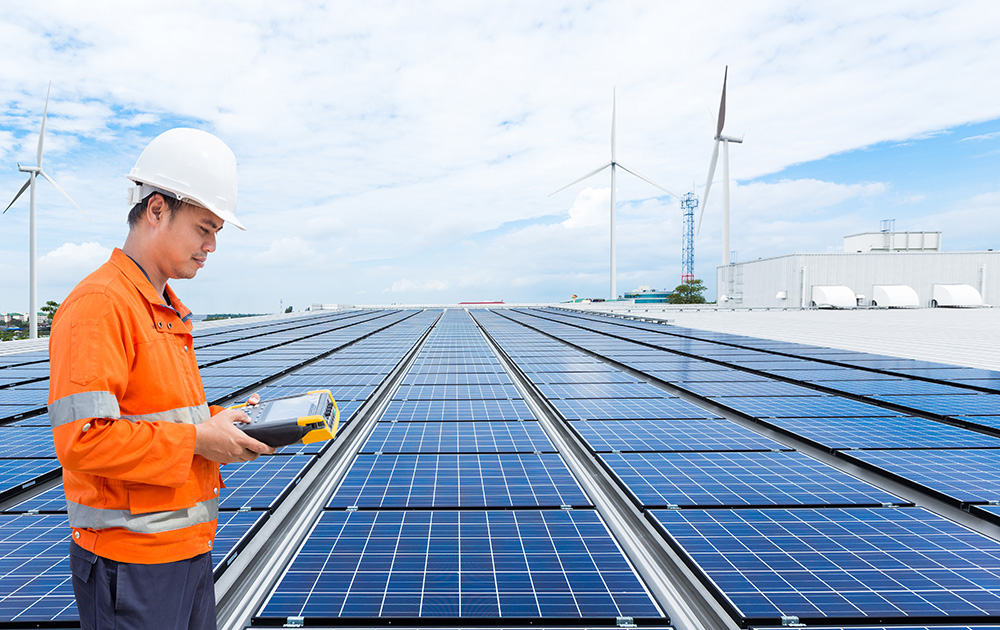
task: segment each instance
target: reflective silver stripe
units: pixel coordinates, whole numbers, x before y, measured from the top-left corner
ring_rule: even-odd
[[[98,509],[67,501],[68,512],[70,527],[97,530],[114,527],[124,528],[132,532],[144,534],[152,534],[182,529],[217,519],[219,502],[217,497],[188,508],[169,512],[157,512],[135,515],[126,510]]]
[[[204,422],[210,418],[210,412],[207,403],[203,403],[197,406],[180,408],[154,413],[134,415],[123,415],[122,418],[134,422],[144,421],[149,422],[161,421],[178,423],[199,424]]]
[[[118,402],[114,395],[106,391],[92,391],[76,393],[59,399],[48,405],[50,423],[53,428],[82,419],[95,417],[110,418],[118,418],[120,414]]]

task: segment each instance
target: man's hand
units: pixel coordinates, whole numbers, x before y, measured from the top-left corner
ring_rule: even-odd
[[[254,460],[261,454],[274,454],[276,449],[256,440],[234,426],[234,422],[248,423],[250,420],[246,413],[239,409],[226,409],[212,417],[207,421],[196,426],[197,432],[195,453],[208,459],[222,464]],[[256,404],[259,400],[259,394],[253,394],[247,404]]]

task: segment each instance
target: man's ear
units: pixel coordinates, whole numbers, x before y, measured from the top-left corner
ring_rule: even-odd
[[[169,208],[162,196],[158,193],[154,193],[147,201],[147,205],[145,218],[151,225],[156,226],[166,219],[169,212]]]

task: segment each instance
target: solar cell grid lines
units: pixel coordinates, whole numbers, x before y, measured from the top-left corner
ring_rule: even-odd
[[[551,399],[606,398],[677,398],[671,394],[660,388],[647,383],[622,384],[614,383],[603,384],[599,383],[581,384],[545,384],[538,384],[538,388],[545,397]]]
[[[761,396],[757,397],[716,397],[712,401],[749,416],[760,418],[801,417],[861,417],[898,416],[903,414],[899,412],[872,405],[834,396],[816,396],[812,397],[798,396],[778,397]]]
[[[4,511],[4,513],[14,514],[27,512],[48,513],[52,513],[67,512],[67,507],[64,490],[62,483],[58,484],[31,497],[19,503]]]
[[[892,476],[920,486],[950,501],[962,503],[984,503],[1000,501],[1000,449],[983,449],[943,450],[858,451],[846,454],[852,459],[888,472]]]
[[[825,509],[711,510],[653,510],[649,512],[692,567],[704,575],[737,620],[756,625],[775,625],[784,616],[793,615],[810,626],[817,623],[859,623],[865,620],[909,619],[910,623],[948,622],[954,619],[993,621],[1000,613],[1000,543],[920,508],[829,508]]]
[[[378,423],[361,449],[361,453],[470,453],[555,452],[554,447],[536,421],[495,422],[428,422]]]
[[[642,507],[717,507],[721,506],[758,507],[783,506],[828,506],[901,504],[906,502],[863,481],[797,452],[770,452],[640,453],[600,454],[601,458]]]
[[[535,420],[534,415],[523,400],[460,400],[438,401],[391,401],[380,418],[381,422],[399,422],[458,421]]]
[[[40,621],[71,621],[78,617],[71,581],[67,551],[69,540],[68,522],[65,515],[18,515],[0,514],[0,621],[26,623]]]
[[[0,459],[0,500],[9,498],[36,484],[57,477],[61,468],[57,459]]]
[[[705,418],[717,417],[715,414],[694,404],[678,398],[644,399],[600,399],[592,398],[588,399],[552,400],[552,404],[562,416],[568,420],[617,419],[621,420],[636,419]]]
[[[537,385],[546,384],[560,384],[577,383],[581,384],[592,383],[598,384],[607,383],[641,383],[639,379],[622,372],[550,372],[546,373],[530,373],[530,380]]]
[[[504,373],[471,373],[417,374],[409,371],[401,382],[401,386],[416,385],[499,385],[511,383],[510,378]]]
[[[613,452],[727,451],[771,450],[788,448],[781,443],[763,436],[730,421],[719,418],[710,420],[698,419],[600,421],[572,421],[571,426],[594,452]]]
[[[338,508],[447,508],[470,507],[534,507],[587,506],[591,504],[558,454],[508,454],[405,454],[359,455],[327,507]]]
[[[825,387],[858,395],[871,396],[880,394],[897,395],[967,395],[975,392],[965,388],[937,383],[898,378],[889,380],[825,381],[821,384]]]
[[[221,468],[225,487],[220,495],[220,509],[273,509],[316,458],[308,455],[274,455],[260,457],[252,461],[229,464]]]
[[[485,511],[391,511],[325,512],[281,581],[256,616],[269,619],[297,616],[314,619],[373,617],[450,618],[577,618],[610,620],[617,617],[662,618],[662,614],[649,597],[597,515],[592,510],[493,510]]]
[[[686,383],[678,385],[686,390],[699,395],[707,397],[767,396],[815,396],[819,394],[816,390],[780,381],[760,381],[754,382],[739,381],[735,382],[708,382]]]
[[[871,397],[874,399],[943,416],[986,415],[1000,415],[1000,395],[970,393],[964,396],[912,395],[878,395]]]
[[[521,397],[518,391],[508,379],[507,384],[433,385],[409,385],[401,386],[393,395],[393,400],[498,400],[515,399]]]
[[[10,426],[0,426],[0,458],[16,458],[23,459],[46,458],[55,458],[56,456],[51,428],[47,426],[32,427]]]
[[[767,425],[789,433],[831,450],[872,449],[943,448],[999,448],[998,438],[922,418],[901,416],[885,418],[854,418],[848,417],[826,418],[779,418],[762,421]]]

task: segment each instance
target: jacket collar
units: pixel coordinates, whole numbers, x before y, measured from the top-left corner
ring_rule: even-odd
[[[184,323],[191,319],[191,312],[179,299],[168,284],[165,285],[165,293],[170,303],[166,303],[164,296],[158,294],[148,278],[144,270],[130,257],[117,247],[112,252],[110,262],[120,270],[136,288],[146,301],[153,305],[174,310]]]

